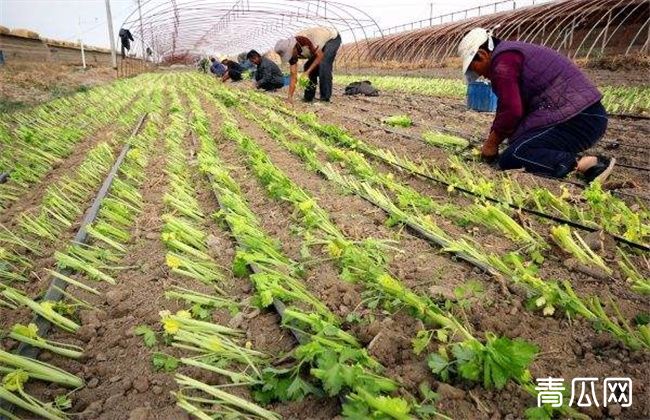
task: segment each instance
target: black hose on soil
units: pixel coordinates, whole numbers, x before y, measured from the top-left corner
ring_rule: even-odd
[[[525,207],[521,207],[513,203],[505,202],[488,196],[484,196],[458,186],[453,185],[454,189],[464,193],[475,197],[482,198],[493,203],[507,206],[511,208],[559,223],[565,224],[575,228],[591,232],[597,231],[602,229],[587,226],[583,224],[559,217],[553,216],[540,211]],[[414,172],[411,169],[397,163],[389,161],[373,155],[375,157],[383,160],[389,164],[404,170],[415,175],[448,187],[453,186],[445,181],[433,177],[420,172]],[[645,251],[650,251],[650,246],[631,241],[621,236],[608,232],[604,232],[618,242],[623,243],[631,247]],[[388,132],[392,132],[410,138],[421,140],[415,136],[405,135],[396,131],[391,130],[385,127],[377,127]],[[276,108],[281,112],[290,116],[294,116],[280,108]],[[574,184],[584,188],[584,184],[576,183]],[[363,121],[359,121],[367,125],[370,124]]]
[[[454,189],[464,193],[475,197],[482,198],[493,203],[507,206],[511,208],[559,223],[568,225],[575,228],[591,232],[595,232],[601,230],[600,228],[590,227],[583,224],[559,217],[547,214],[540,211],[525,207],[520,207],[513,203],[504,202],[491,197],[478,194],[453,184]],[[604,233],[609,235],[615,240],[637,249],[646,251],[650,251],[650,246],[634,242],[615,234],[604,231]],[[453,185],[446,182],[416,171],[414,174],[421,177],[448,187]],[[411,169],[390,161],[390,164],[413,173]]]
[[[637,114],[614,113],[610,113],[609,116],[611,116],[623,119],[647,120],[650,120],[650,116],[643,115]]]
[[[289,328],[294,337],[299,344],[305,344],[310,340],[303,334],[289,326]],[[282,318],[286,307],[281,301],[274,299],[272,305],[281,318]],[[211,187],[211,190],[219,207],[219,208],[223,208],[220,199],[219,195],[215,189]],[[249,268],[254,273],[258,273],[262,271],[254,264],[248,264]],[[196,148],[195,133],[192,131],[191,136],[194,148]],[[209,174],[206,175],[206,176],[211,186],[214,182],[213,177]],[[235,241],[237,242],[238,246],[243,247],[243,243],[241,242],[239,238],[235,237]]]
[[[648,167],[641,167],[639,166],[622,163],[616,162],[616,166],[619,166],[632,169],[643,171],[650,172],[650,168]]]

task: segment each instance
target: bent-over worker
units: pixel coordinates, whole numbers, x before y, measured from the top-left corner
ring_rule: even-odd
[[[222,64],[217,60],[213,57],[211,57],[210,60],[211,61],[210,72],[216,76],[221,77],[223,76],[227,69],[225,65]]]
[[[243,68],[240,64],[234,61],[227,59],[223,59],[222,64],[227,68],[222,77],[222,82],[225,82],[230,79],[235,82],[242,80],[242,76]]]
[[[339,48],[341,44],[341,36],[335,28],[317,27],[303,30],[288,39],[278,41],[275,46],[275,52],[279,54],[283,61],[290,63],[290,82],[288,92],[288,101],[292,102],[298,77],[297,72],[297,63],[300,58],[307,59],[303,68],[304,73],[300,78],[307,77],[310,82],[304,93],[304,101],[309,102],[313,101],[318,83],[320,94],[320,101],[329,102],[332,94],[333,74],[333,65]]]

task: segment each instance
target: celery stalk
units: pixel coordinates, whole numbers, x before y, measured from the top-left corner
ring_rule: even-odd
[[[176,381],[179,385],[189,387],[200,390],[216,398],[224,404],[238,408],[267,420],[279,420],[280,418],[277,414],[262,408],[244,399],[228,393],[217,388],[193,379],[184,375],[176,374]]]

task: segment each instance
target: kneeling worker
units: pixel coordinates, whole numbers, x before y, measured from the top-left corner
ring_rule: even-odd
[[[538,45],[521,42],[501,41],[483,28],[475,28],[466,35],[460,43],[458,50],[463,62],[463,71],[468,82],[483,76],[491,81],[492,88],[498,98],[497,112],[488,137],[482,147],[482,156],[489,161],[498,160],[499,167],[504,170],[522,168],[530,172],[561,178],[575,170],[587,183],[595,180],[604,181],[611,172],[615,163],[615,158],[588,155],[578,158],[578,154],[594,146],[606,131],[608,118],[601,101],[602,95],[574,63],[554,50]],[[499,146],[507,138],[510,143],[499,158],[498,153]]]
[[[211,57],[210,60],[211,64],[210,68],[210,72],[216,76],[221,77],[223,76],[227,69],[226,67],[213,57]]]
[[[225,58],[222,62],[223,65],[226,66],[226,70],[222,77],[222,82],[225,82],[230,79],[234,82],[242,80],[242,76],[243,68],[240,64],[234,61]]]
[[[258,67],[255,73],[255,84],[256,88],[268,91],[279,89],[284,86],[283,74],[279,67],[272,61],[266,57],[261,56],[256,50],[251,50],[247,55],[247,59]]]

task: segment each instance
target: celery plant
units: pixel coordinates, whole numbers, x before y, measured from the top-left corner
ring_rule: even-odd
[[[264,374],[265,385],[254,394],[262,401],[283,400],[301,397],[311,392],[312,386],[300,378],[299,369],[304,363],[315,367],[311,371],[312,376],[320,379],[326,389],[334,395],[344,386],[349,389],[354,383],[349,381],[354,378],[358,379],[353,387],[368,386],[368,390],[373,396],[380,397],[382,393],[395,389],[392,381],[380,377],[372,372],[378,368],[377,362],[373,362],[362,352],[357,353],[363,358],[354,361],[350,360],[351,337],[343,332],[334,333],[336,318],[324,308],[305,317],[290,308],[288,314],[296,315],[291,318],[291,328],[300,328],[303,332],[312,334],[312,341],[294,352],[300,363],[288,371],[266,370]],[[278,285],[295,295],[301,305],[305,303],[304,299],[315,303],[315,298],[305,295],[300,297],[294,293],[305,287],[285,273],[294,273],[293,263],[281,254],[276,244],[268,239],[261,231],[256,217],[250,210],[245,202],[239,195],[239,190],[224,170],[215,155],[216,151],[207,131],[203,130],[206,125],[203,121],[205,117],[200,109],[194,108],[194,116],[203,123],[194,125],[202,129],[198,132],[202,147],[201,159],[210,161],[211,165],[201,165],[206,172],[218,174],[219,178],[212,178],[213,186],[218,193],[222,207],[221,213],[242,245],[240,253],[248,256],[244,261],[275,275]],[[261,280],[267,281],[268,277],[261,277],[256,285],[262,303],[267,304],[274,299],[286,301],[294,297],[283,293],[274,295],[274,290],[265,289]],[[322,374],[320,369],[324,370],[326,361],[318,356],[327,350],[327,360],[341,361],[341,366],[351,363],[350,370],[340,371],[335,377]],[[314,209],[314,203],[308,200],[301,201],[303,210]],[[285,191],[278,185],[275,193],[282,195]],[[301,321],[302,327],[296,327],[295,321]]]
[[[638,293],[646,295],[650,295],[650,279],[644,278],[643,276],[635,266],[628,255],[620,248],[618,248],[617,253],[620,259],[617,262],[621,270],[627,278],[627,282],[631,284],[632,290]],[[646,264],[649,268],[650,266],[646,258]]]
[[[38,335],[38,329],[36,325],[32,323],[26,326],[19,324],[14,325],[9,333],[9,337],[35,347],[41,348],[66,357],[77,359],[82,356],[83,349],[77,346],[57,342],[46,339]]]
[[[83,380],[63,370],[43,362],[33,359],[13,354],[0,349],[0,371],[8,372],[17,369],[21,370],[28,374],[30,377],[72,388],[80,388],[83,384]]]
[[[431,301],[416,294],[407,289],[396,279],[388,274],[382,266],[366,250],[356,245],[346,246],[347,252],[342,252],[338,260],[342,269],[350,278],[372,286],[394,299],[398,299],[414,311],[417,315],[425,320],[462,337],[465,345],[483,347],[481,343],[450,314],[439,308]],[[305,192],[276,167],[272,163],[262,149],[251,139],[241,134],[232,119],[220,108],[225,119],[223,126],[224,135],[237,143],[247,157],[252,170],[273,196],[292,203],[300,214],[307,229],[319,229],[321,225],[329,228],[323,233],[332,235],[331,239],[345,240],[345,236],[330,222],[327,213],[311,200]],[[490,377],[487,369],[481,372],[483,380],[490,385],[501,387],[505,384]],[[523,371],[511,370],[506,379],[511,377],[517,380],[524,380]],[[491,352],[489,357],[498,357],[498,352]]]
[[[572,255],[583,264],[598,267],[608,274],[612,274],[613,270],[607,266],[601,257],[593,251],[589,247],[580,236],[577,232],[573,231],[574,240],[571,234],[572,232],[569,226],[563,225],[559,225],[551,228],[551,233],[553,238],[562,249]]]

